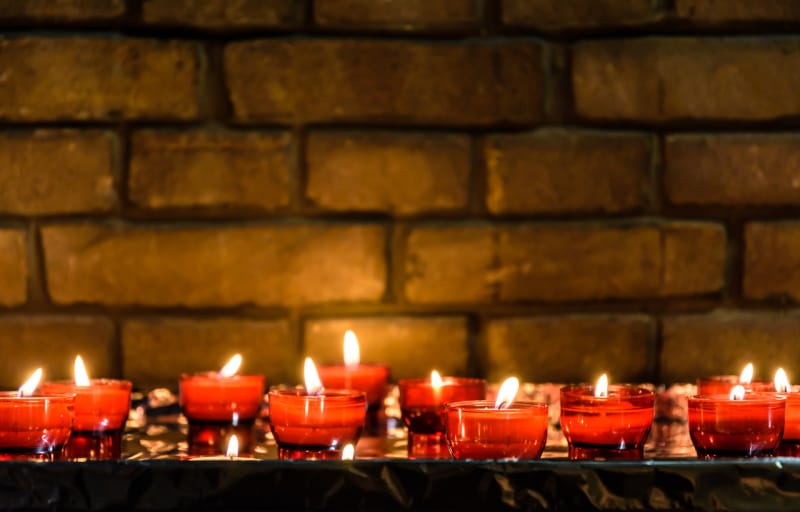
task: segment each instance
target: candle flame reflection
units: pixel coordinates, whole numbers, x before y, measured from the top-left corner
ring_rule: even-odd
[[[42,376],[43,372],[42,368],[37,368],[28,380],[19,388],[18,393],[18,397],[32,396],[38,386]]]
[[[774,385],[777,392],[791,392],[791,386],[786,373],[781,367],[776,372],[774,379]]]
[[[239,354],[235,354],[226,364],[219,372],[219,376],[223,378],[228,378],[234,376],[238,371],[241,365],[242,361],[242,356]]]
[[[595,397],[600,398],[608,397],[608,379],[606,374],[603,374],[598,380],[595,387],[594,394]]]
[[[747,384],[751,383],[753,377],[754,369],[752,363],[748,363],[744,368],[739,378],[739,383],[743,384]]]
[[[304,376],[306,392],[312,395],[318,395],[323,390],[323,386],[316,368],[312,359],[306,357],[304,365]]]
[[[435,389],[439,389],[443,386],[443,382],[441,377],[437,370],[433,370],[431,374],[431,384]]]
[[[77,355],[74,364],[74,378],[76,386],[85,387],[90,385],[90,379],[86,368],[82,359],[80,355]]]
[[[226,457],[233,458],[238,457],[239,453],[239,445],[237,436],[233,435],[229,440],[227,447],[226,453]]]
[[[345,366],[351,368],[359,365],[360,361],[360,349],[358,340],[355,334],[352,330],[347,330],[344,336],[344,358]]]
[[[345,445],[342,451],[341,459],[344,460],[354,460],[355,454],[355,449],[353,444],[348,444],[346,445]]]
[[[519,380],[515,377],[510,377],[503,382],[499,390],[495,404],[495,409],[503,409],[507,408],[511,405],[515,398],[519,389]]]
[[[745,395],[745,388],[741,385],[736,385],[731,391],[729,397],[730,400],[743,400]]]

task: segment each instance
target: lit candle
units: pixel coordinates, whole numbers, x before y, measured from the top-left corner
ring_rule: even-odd
[[[778,455],[796,457],[800,456],[800,393],[792,387],[787,375],[783,369],[779,367],[774,378],[774,385],[777,394],[782,395],[786,397],[786,403],[784,429],[781,443],[778,449]]]
[[[754,371],[753,363],[747,363],[743,369],[739,376],[733,375],[722,375],[699,378],[697,379],[698,395],[705,395],[728,394],[738,384],[743,386],[746,391],[763,392],[774,390],[772,382],[762,381],[753,381]]]
[[[626,385],[609,385],[605,373],[594,386],[584,384],[563,387],[560,393],[561,425],[569,446],[569,459],[642,459],[644,444],[652,425],[654,414],[654,393],[648,389]]]
[[[132,382],[124,380],[100,379],[90,379],[82,358],[78,354],[74,364],[74,381],[61,381],[45,382],[42,386],[43,394],[60,393],[75,394],[73,430],[64,453],[64,457],[75,460],[85,459],[92,460],[117,459],[121,457],[122,434],[130,408],[130,398]]]
[[[322,383],[327,387],[339,389],[353,389],[365,392],[369,408],[375,410],[381,406],[384,397],[389,376],[389,366],[373,364],[364,364],[360,362],[360,348],[358,340],[354,332],[349,330],[344,334],[344,365],[334,365],[320,366],[318,370]]]

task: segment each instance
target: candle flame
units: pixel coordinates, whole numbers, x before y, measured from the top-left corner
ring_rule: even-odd
[[[777,392],[791,392],[791,386],[787,376],[785,372],[781,367],[776,372],[774,379],[774,385]]]
[[[730,400],[743,400],[745,395],[745,388],[741,385],[736,385],[731,391],[729,397]]]
[[[752,363],[748,363],[744,368],[741,374],[739,379],[739,383],[744,384],[750,384],[752,381],[754,371]]]
[[[515,377],[510,377],[503,382],[498,392],[498,395],[495,404],[495,409],[504,409],[509,407],[516,397],[519,387],[519,380]]]
[[[74,378],[76,386],[83,387],[89,386],[91,382],[87,371],[83,361],[80,355],[75,357],[74,368]]]
[[[223,378],[227,378],[236,375],[240,367],[242,362],[242,358],[240,354],[235,354],[226,364],[219,372],[219,376]]]
[[[347,330],[344,336],[344,358],[345,366],[351,368],[359,365],[360,361],[360,351],[358,339],[352,330]]]
[[[323,390],[323,387],[319,375],[312,359],[306,357],[304,365],[304,373],[305,387],[308,394],[317,395]]]
[[[355,454],[355,449],[353,444],[348,444],[346,445],[345,445],[342,451],[341,459],[344,460],[354,460]]]
[[[433,370],[431,374],[431,384],[433,388],[438,389],[442,387],[443,383],[442,379],[438,371],[434,370]]]
[[[233,458],[238,457],[239,453],[239,445],[237,436],[233,435],[229,440],[227,447],[226,453],[226,457]]]
[[[18,392],[18,396],[21,397],[31,396],[35,391],[38,386],[42,376],[43,372],[41,368],[38,368],[24,384],[19,388]]]
[[[608,397],[608,379],[606,374],[602,374],[598,380],[595,387],[594,396],[600,398]]]

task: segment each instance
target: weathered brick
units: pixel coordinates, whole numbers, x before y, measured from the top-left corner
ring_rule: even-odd
[[[308,176],[307,197],[317,205],[329,210],[384,211],[401,214],[459,209],[467,206],[471,160],[470,142],[467,136],[444,134],[405,134],[385,132],[313,132],[308,140],[306,161]]]
[[[125,0],[119,0],[0,0],[0,20],[19,20],[69,22],[101,20],[108,20],[122,16],[125,11]]]
[[[224,30],[283,27],[281,26],[292,26],[298,23],[302,14],[302,1],[297,0],[144,0],[142,4],[142,20],[148,24],[175,26],[187,26],[205,29]]]
[[[486,152],[488,183],[486,203],[490,212],[497,214],[525,214],[594,211],[615,212],[640,210],[646,205],[649,176],[651,143],[648,137],[637,134],[608,134],[596,132],[545,130],[529,134],[497,135],[488,138]]]
[[[792,134],[745,134],[727,135],[693,134],[689,135],[673,135],[666,138],[664,177],[666,195],[673,204],[764,205],[794,205],[800,203],[800,136]]]
[[[113,184],[112,158],[115,151],[116,139],[111,133],[92,130],[86,131],[64,130],[9,131],[0,135],[0,211],[14,214],[31,215],[104,211],[110,210],[117,200]],[[65,186],[70,192],[65,193]]]
[[[264,374],[269,385],[295,381],[301,368],[296,344],[290,337],[289,323],[285,320],[254,320],[238,318],[189,319],[159,317],[128,320],[122,326],[123,374],[144,389],[161,386],[177,389],[180,374],[202,371],[213,371],[220,368],[236,353],[242,354],[243,362],[240,374]]]
[[[413,31],[429,29],[446,30],[472,27],[476,25],[480,15],[478,3],[472,0],[449,0],[441,1],[419,0],[388,0],[377,2],[370,0],[324,0],[315,2],[314,13],[316,23],[323,27],[381,29],[401,31]]]
[[[2,228],[0,232],[0,305],[12,306],[24,303],[27,298],[27,290],[28,268],[26,257],[26,235],[24,230],[20,229]]]
[[[656,297],[716,293],[722,288],[725,257],[725,237],[723,229],[715,224],[693,223],[673,223],[660,225],[612,226],[590,226],[570,223],[558,225],[525,224],[507,227],[501,226],[442,227],[413,229],[408,236],[405,269],[405,294],[410,301],[423,303],[508,302],[530,300],[556,301]]]
[[[767,21],[784,23],[789,22],[795,22],[800,20],[800,4],[794,0],[771,0],[763,1],[741,0],[675,0],[674,5],[675,14],[678,18],[685,19],[704,24],[717,24],[727,22],[763,22]]]
[[[287,133],[260,133],[145,130],[136,133],[132,136],[129,187],[129,197],[134,204],[150,208],[229,206],[252,207],[264,209],[273,209],[288,205],[291,168],[291,136]]]
[[[541,119],[542,75],[540,64],[540,44],[536,42],[492,42],[466,45],[442,42],[432,43],[384,40],[262,40],[233,43],[226,45],[224,56],[226,80],[236,120],[246,122],[320,122],[331,121],[394,122],[414,124],[459,125],[463,124],[482,125],[501,122],[530,123]]]
[[[591,41],[576,44],[573,53],[572,79],[576,112],[584,118],[658,122],[687,119],[764,121],[800,115],[800,40],[793,38],[768,39],[706,38],[651,38],[643,39]]]
[[[385,249],[385,230],[373,225],[326,226],[311,225],[157,228],[130,225],[56,224],[42,228],[47,278],[51,299],[58,304],[87,303],[152,305],[157,306],[230,306],[248,303],[271,305],[308,303],[374,301],[381,299],[386,286]]]
[[[782,366],[796,384],[800,379],[800,346],[797,342],[797,333],[800,328],[800,317],[794,314],[725,312],[712,314],[664,317],[662,327],[662,347],[660,361],[660,380],[665,383],[678,382],[693,382],[699,377],[726,374],[739,374],[747,362],[753,362],[758,380],[772,380],[776,369]]]
[[[44,368],[44,380],[69,379],[73,378],[73,364],[76,355],[81,355],[85,362],[90,376],[107,378],[120,376],[117,361],[118,352],[114,339],[114,326],[108,319],[101,317],[74,315],[64,316],[15,316],[0,317],[0,351],[6,356],[0,359],[0,385],[3,389],[18,388],[38,366]]]
[[[780,298],[788,298],[794,301],[800,301],[800,224],[790,222],[784,223],[754,223],[746,224],[745,236],[743,292],[745,297],[755,299]]]
[[[531,382],[594,382],[601,373],[608,373],[610,378],[618,382],[642,381],[651,377],[655,362],[654,325],[648,317],[632,315],[612,316],[588,315],[557,316],[501,318],[489,320],[486,325],[482,351],[485,355],[482,359],[488,380],[498,381],[512,375]]]
[[[504,24],[514,26],[531,27],[546,32],[553,32],[571,29],[607,30],[621,27],[641,25],[658,21],[663,15],[661,11],[655,8],[652,0],[503,0],[501,6],[501,17]]]
[[[191,119],[197,116],[197,102],[195,95],[197,68],[194,46],[190,43],[170,41],[166,42],[136,39],[74,38],[32,38],[0,39],[0,68],[3,72],[0,82],[0,119],[20,121],[142,119]]]
[[[404,317],[312,319],[305,322],[304,337],[306,354],[320,364],[341,364],[343,359],[343,334],[349,329],[354,331],[359,340],[362,361],[390,365],[392,379],[424,377],[436,368],[441,374],[464,376],[467,370],[468,349],[468,334],[466,318],[457,316],[421,317]]]

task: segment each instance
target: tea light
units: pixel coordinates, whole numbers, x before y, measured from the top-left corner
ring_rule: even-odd
[[[75,394],[35,394],[42,375],[42,369],[37,369],[31,377],[15,392],[0,392],[0,460],[30,460],[51,461],[60,458],[67,442],[72,428]]]
[[[348,330],[344,337],[344,365],[320,366],[318,370],[323,385],[328,388],[341,389],[353,389],[365,392],[369,409],[377,410],[382,404],[389,375],[389,367],[384,365],[366,364],[360,364],[360,349],[357,337],[353,331]]]
[[[449,458],[445,435],[444,403],[451,402],[485,399],[486,383],[483,379],[448,377],[442,378],[435,369],[429,379],[400,379],[399,384],[399,398],[403,423],[408,429],[408,458]]]
[[[263,375],[236,375],[243,359],[237,354],[218,372],[207,372],[181,375],[180,384],[180,406],[189,423],[188,445],[190,454],[209,455],[225,453],[225,444],[231,435],[237,435],[242,452],[249,452],[252,439],[252,427],[262,405],[265,381]]]
[[[519,386],[519,380],[511,376],[501,386],[496,402],[482,400],[453,402],[445,404],[446,439],[452,456],[457,459],[503,459],[514,460],[539,458],[544,450],[547,438],[548,408],[547,404],[534,402],[514,402]]]
[[[782,438],[786,406],[786,397],[772,393],[759,393],[745,392],[744,386],[736,385],[729,395],[701,395],[690,397],[688,404],[688,424],[691,438],[699,458],[710,459],[725,457],[759,457],[775,455]]]
[[[363,391],[353,390],[337,390],[323,389],[316,367],[311,359],[307,357],[304,368],[305,388],[273,389],[269,391],[270,418],[269,424],[278,446],[279,459],[342,459],[342,449],[349,444],[356,445],[364,427],[366,416],[366,397]]]
[[[569,458],[581,460],[588,459],[623,459],[638,460],[643,458],[644,444],[653,423],[654,411],[654,395],[652,391],[639,387],[627,385],[608,385],[607,375],[603,374],[595,386],[587,385],[575,385],[563,387],[560,393],[561,425],[569,447]]]
[[[705,377],[697,379],[697,395],[712,395],[721,394],[728,395],[737,384],[741,384],[746,391],[761,392],[774,391],[773,383],[764,381],[753,381],[754,369],[752,363],[748,363],[743,369],[739,376],[733,375],[725,375]]]
[[[71,435],[64,451],[64,458],[94,460],[117,459],[121,457],[122,434],[130,408],[130,398],[132,382],[123,380],[101,379],[90,379],[81,357],[77,355],[74,365],[74,381],[60,381],[46,382],[41,386],[42,394],[74,394],[74,421]]]
[[[796,457],[800,456],[800,389],[796,386],[792,386],[784,370],[779,367],[774,378],[774,385],[777,394],[785,396],[786,402],[784,428],[781,442],[778,449],[778,455]]]

